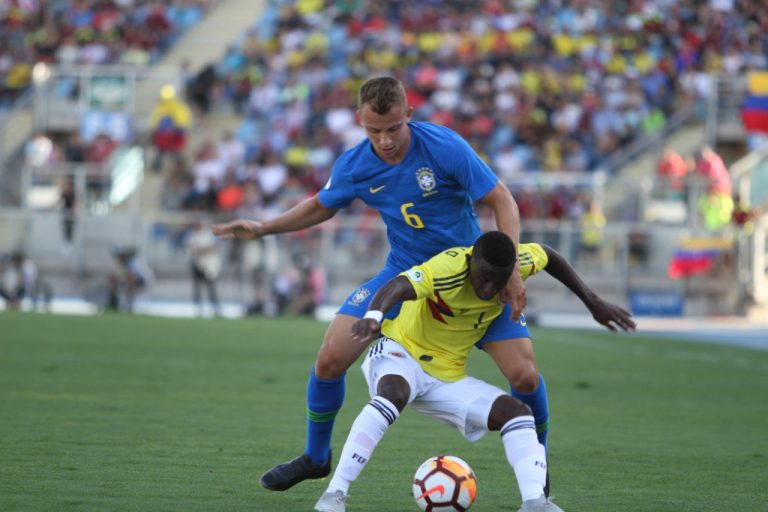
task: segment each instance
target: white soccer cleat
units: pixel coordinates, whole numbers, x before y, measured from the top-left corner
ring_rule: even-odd
[[[314,511],[318,512],[345,512],[346,509],[345,504],[347,497],[341,490],[336,490],[338,491],[327,492],[322,496],[315,505]]]
[[[524,501],[518,512],[564,512],[562,509],[543,495],[538,498],[531,500]]]

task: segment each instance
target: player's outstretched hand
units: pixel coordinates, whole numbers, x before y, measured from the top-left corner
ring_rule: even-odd
[[[264,228],[262,222],[243,219],[238,219],[226,223],[216,224],[212,226],[212,232],[219,237],[223,239],[257,239],[264,235]]]
[[[517,269],[514,270],[510,276],[506,287],[500,292],[499,297],[502,302],[511,304],[512,312],[512,319],[516,321],[519,319],[525,307],[527,302],[525,285]]]
[[[636,324],[632,319],[631,313],[620,307],[614,304],[598,299],[596,303],[592,306],[591,311],[594,319],[599,323],[613,332],[618,332],[619,328],[625,331],[634,331],[636,328]]]
[[[377,338],[380,334],[381,324],[374,319],[370,318],[363,318],[354,323],[351,331],[353,339],[361,343],[366,344]]]

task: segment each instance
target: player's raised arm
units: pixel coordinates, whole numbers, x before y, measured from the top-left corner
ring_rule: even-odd
[[[362,343],[368,343],[374,339],[379,334],[384,315],[396,304],[401,301],[417,299],[417,295],[415,289],[409,279],[403,276],[398,276],[389,281],[381,288],[375,294],[364,317],[353,324],[352,329],[352,337]]]
[[[296,231],[317,225],[333,217],[338,210],[325,208],[320,202],[316,196],[307,199],[273,219],[266,221],[257,221],[245,219],[239,219],[224,223],[213,225],[212,232],[223,239],[257,239],[267,235]]]
[[[518,206],[510,191],[502,182],[498,182],[495,187],[480,200],[487,204],[493,209],[496,224],[498,229],[508,235],[514,243],[516,248],[519,248],[520,219]],[[517,321],[527,303],[525,286],[519,272],[513,272],[506,287],[500,294],[501,301],[510,303],[513,311],[512,318]]]
[[[586,306],[596,321],[613,332],[617,332],[619,328],[625,331],[635,331],[636,323],[631,319],[631,313],[616,305],[605,301],[600,297],[584,282],[573,268],[557,251],[546,245],[541,245],[548,257],[548,262],[545,270],[551,275],[571,290]]]

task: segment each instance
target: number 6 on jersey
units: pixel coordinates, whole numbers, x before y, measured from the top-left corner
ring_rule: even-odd
[[[408,209],[414,206],[414,203],[411,202],[407,203],[403,203],[400,210],[406,223],[410,226],[416,229],[421,229],[425,227],[420,217],[416,214],[412,213],[408,213]]]

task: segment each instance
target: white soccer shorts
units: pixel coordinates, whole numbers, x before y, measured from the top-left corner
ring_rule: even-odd
[[[498,397],[508,394],[501,389],[476,378],[468,376],[456,382],[445,382],[435,378],[424,371],[416,360],[398,342],[383,336],[373,344],[362,365],[362,370],[368,384],[370,396],[375,397],[379,380],[384,376],[394,374],[402,377],[409,383],[411,391],[408,404],[418,411],[457,428],[468,441],[475,441],[483,437],[487,431],[487,421],[493,404]]]

